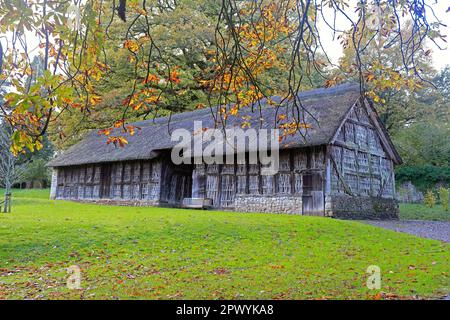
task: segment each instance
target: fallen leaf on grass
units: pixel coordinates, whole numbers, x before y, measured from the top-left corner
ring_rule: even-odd
[[[269,266],[273,269],[284,269],[284,266],[280,265],[271,265]]]
[[[229,273],[229,270],[225,269],[226,268],[218,267],[220,268],[215,268],[212,272],[215,274],[220,275]]]

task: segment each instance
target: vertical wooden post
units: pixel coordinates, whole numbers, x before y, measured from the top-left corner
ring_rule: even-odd
[[[140,163],[140,169],[138,181],[139,194],[138,197],[140,201],[142,198],[142,194],[143,190],[142,186],[143,182],[143,175],[144,165],[144,161],[141,160]]]
[[[124,169],[125,165],[124,162],[122,162],[120,163],[121,167],[121,179],[120,183],[121,187],[120,188],[120,198],[122,199],[124,198],[123,194],[124,180]]]
[[[289,170],[291,182],[291,190],[290,194],[294,194],[295,192],[295,175],[294,156],[294,152],[290,150],[289,153],[289,164],[290,170]]]
[[[325,180],[324,197],[327,196],[331,195],[331,163],[330,159],[331,147],[329,144],[325,149],[324,166],[325,164]]]
[[[392,195],[393,199],[396,199],[396,192],[395,177],[394,166],[392,160],[390,160],[391,177],[392,181]]]

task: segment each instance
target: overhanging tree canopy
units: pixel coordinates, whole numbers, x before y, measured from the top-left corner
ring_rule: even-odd
[[[120,100],[106,106],[120,110],[100,132],[107,137],[107,142],[122,145],[127,144],[126,135],[132,135],[138,128],[127,124],[130,117],[176,112],[191,104],[183,100],[193,98],[199,108],[221,104],[216,115],[217,125],[223,124],[229,115],[238,115],[241,107],[252,104],[257,112],[259,99],[280,95],[282,102],[273,102],[274,107],[280,109],[277,125],[289,133],[313,124],[304,123],[307,111],[297,93],[321,77],[328,87],[344,79],[338,75],[330,76],[327,70],[337,66],[342,72],[354,74],[360,83],[362,92],[376,101],[384,99],[378,92],[392,88],[414,90],[426,84],[429,80],[423,76],[418,57],[431,54],[426,47],[427,43],[441,47],[446,38],[439,31],[443,25],[436,16],[432,6],[425,0],[335,0],[221,1],[203,0],[113,1],[91,0],[82,1],[16,0],[0,0],[0,15],[2,39],[0,62],[0,85],[10,82],[15,90],[5,95],[6,102],[1,108],[0,113],[14,128],[12,139],[14,152],[42,147],[41,139],[51,123],[55,123],[65,114],[80,114],[88,119],[104,101],[106,93],[102,88],[103,79],[113,76],[121,67],[129,71],[129,92]],[[322,41],[324,32],[333,34],[345,49],[351,48],[354,53],[349,63],[336,66],[328,57]],[[381,61],[367,60],[362,56],[375,44],[385,49],[394,48],[400,63],[386,65]],[[30,87],[26,85],[26,78],[34,72],[30,62],[37,51],[43,55],[43,72]],[[123,128],[123,136],[111,136],[111,127]],[[120,52],[125,58],[114,61],[109,59],[111,52]],[[197,27],[194,33],[185,28],[182,37],[172,35],[187,26]],[[341,30],[336,20],[345,20],[349,28]],[[193,91],[199,94],[192,98]],[[201,9],[193,10],[196,5]]]

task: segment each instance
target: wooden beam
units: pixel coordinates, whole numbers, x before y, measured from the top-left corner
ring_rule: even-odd
[[[364,98],[364,105],[369,116],[376,128],[383,146],[390,157],[396,164],[401,164],[402,160],[396,151],[394,145],[385,131],[382,127],[382,125],[379,120],[378,116],[376,113],[369,104],[369,103],[366,98],[365,100]]]
[[[336,163],[332,155],[330,155],[330,158],[332,162],[334,167],[336,170],[338,177],[342,184],[344,188],[344,191],[348,194],[353,196],[354,195],[349,187],[346,182],[344,177],[343,177],[341,172]],[[343,152],[342,153],[343,155]]]
[[[327,145],[325,149],[325,155],[324,159],[325,165],[325,181],[324,196],[332,194],[331,193],[331,158],[330,160],[331,154],[331,146],[329,145]]]
[[[349,108],[341,121],[341,122],[334,134],[329,142],[329,144],[333,144],[335,142],[340,131],[341,130],[352,111],[357,104],[360,99],[360,97],[358,100],[354,102],[352,106]]]

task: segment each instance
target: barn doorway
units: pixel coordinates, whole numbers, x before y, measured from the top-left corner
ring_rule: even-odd
[[[303,175],[303,183],[302,206],[302,215],[323,216],[324,214],[324,203],[323,184],[323,180],[321,174],[317,173],[308,173]]]
[[[167,197],[166,201],[171,205],[176,206],[180,206],[184,198],[188,198],[192,197],[192,180],[193,166],[189,165],[181,164],[183,165],[174,166],[170,168],[170,174],[168,174],[167,179],[168,184],[167,187]]]
[[[109,163],[105,163],[101,165],[101,177],[100,194],[100,198],[104,199],[111,198],[111,183],[112,169],[112,165]]]

